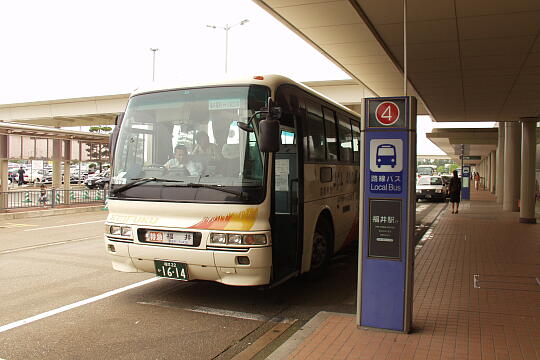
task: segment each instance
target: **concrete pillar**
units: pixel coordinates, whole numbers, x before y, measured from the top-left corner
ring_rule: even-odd
[[[503,200],[504,174],[504,142],[505,126],[503,122],[499,122],[498,139],[497,153],[496,176],[496,191],[497,203],[502,204]]]
[[[521,130],[519,122],[506,122],[505,127],[505,142],[504,175],[504,181],[503,210],[515,212],[519,211],[518,204],[518,200],[520,196],[520,154]]]
[[[62,145],[61,140],[59,140],[55,139],[54,141],[53,139],[53,178],[52,187],[56,189],[57,189],[61,187],[61,155],[62,151],[61,146]]]
[[[63,162],[64,166],[64,171],[63,169],[64,176],[64,180],[63,189],[65,190],[69,190],[70,188],[70,161],[65,161]]]
[[[62,169],[61,168],[61,161],[59,160],[53,159],[53,164],[52,168],[53,174],[52,188],[59,189],[61,186],[62,179],[61,176]]]
[[[0,159],[0,174],[1,178],[0,191],[0,212],[4,212],[7,211],[8,203],[8,159]]]
[[[8,183],[9,185],[8,176],[8,160],[6,159],[1,159],[0,162],[0,177],[1,181],[0,188],[0,192],[7,192],[8,190]]]
[[[490,177],[491,181],[490,192],[495,195],[496,187],[496,153],[497,152],[493,151],[490,154],[490,161],[491,159],[490,166]]]
[[[486,160],[485,157],[482,161],[482,173],[481,171],[480,176],[482,179],[482,189],[485,190],[487,186],[488,180],[487,173],[487,169]]]
[[[486,158],[486,178],[488,179],[487,184],[487,191],[491,191],[492,184],[491,171],[491,153],[489,153]]]
[[[8,204],[8,198],[7,194],[8,190],[8,145],[8,136],[0,134],[0,177],[1,181],[0,188],[0,211],[6,211]]]
[[[539,119],[536,117],[529,118],[521,118],[522,130],[521,168],[521,185],[520,208],[520,223],[536,223],[535,212],[535,181],[536,171],[535,167],[536,163],[536,123]]]

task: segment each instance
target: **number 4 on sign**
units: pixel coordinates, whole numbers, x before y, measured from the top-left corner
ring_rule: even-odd
[[[390,122],[392,121],[392,108],[391,106],[387,106],[384,110],[382,114],[379,116],[385,119]]]

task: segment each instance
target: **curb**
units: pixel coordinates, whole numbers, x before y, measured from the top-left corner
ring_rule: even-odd
[[[341,315],[349,315],[352,317],[356,315],[342,313],[321,311],[317,314],[303,326],[298,330],[287,340],[280,346],[269,356],[268,355],[267,360],[280,360],[285,359],[297,349],[300,344],[316,330],[319,328],[319,327],[329,316],[338,314]]]
[[[11,213],[0,213],[0,220],[9,220],[16,219],[33,218],[47,216],[63,215],[89,212],[102,211],[104,210],[104,205],[99,205],[97,206],[92,206],[69,208],[48,209],[44,210],[35,210],[19,212]]]

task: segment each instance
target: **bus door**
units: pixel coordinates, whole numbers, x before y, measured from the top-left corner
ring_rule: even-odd
[[[299,188],[298,164],[296,133],[294,129],[283,126],[281,128],[281,143],[279,152],[275,153],[274,162],[274,197],[272,231],[273,261],[273,282],[275,283],[286,279],[290,276],[296,276],[299,272],[300,268],[298,252],[300,251],[298,232],[298,209],[299,205],[298,196]]]

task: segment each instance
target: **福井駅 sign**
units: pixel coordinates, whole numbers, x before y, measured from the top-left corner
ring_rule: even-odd
[[[369,199],[369,232],[368,257],[375,257],[391,259],[399,259],[401,256],[401,227],[402,199]]]

